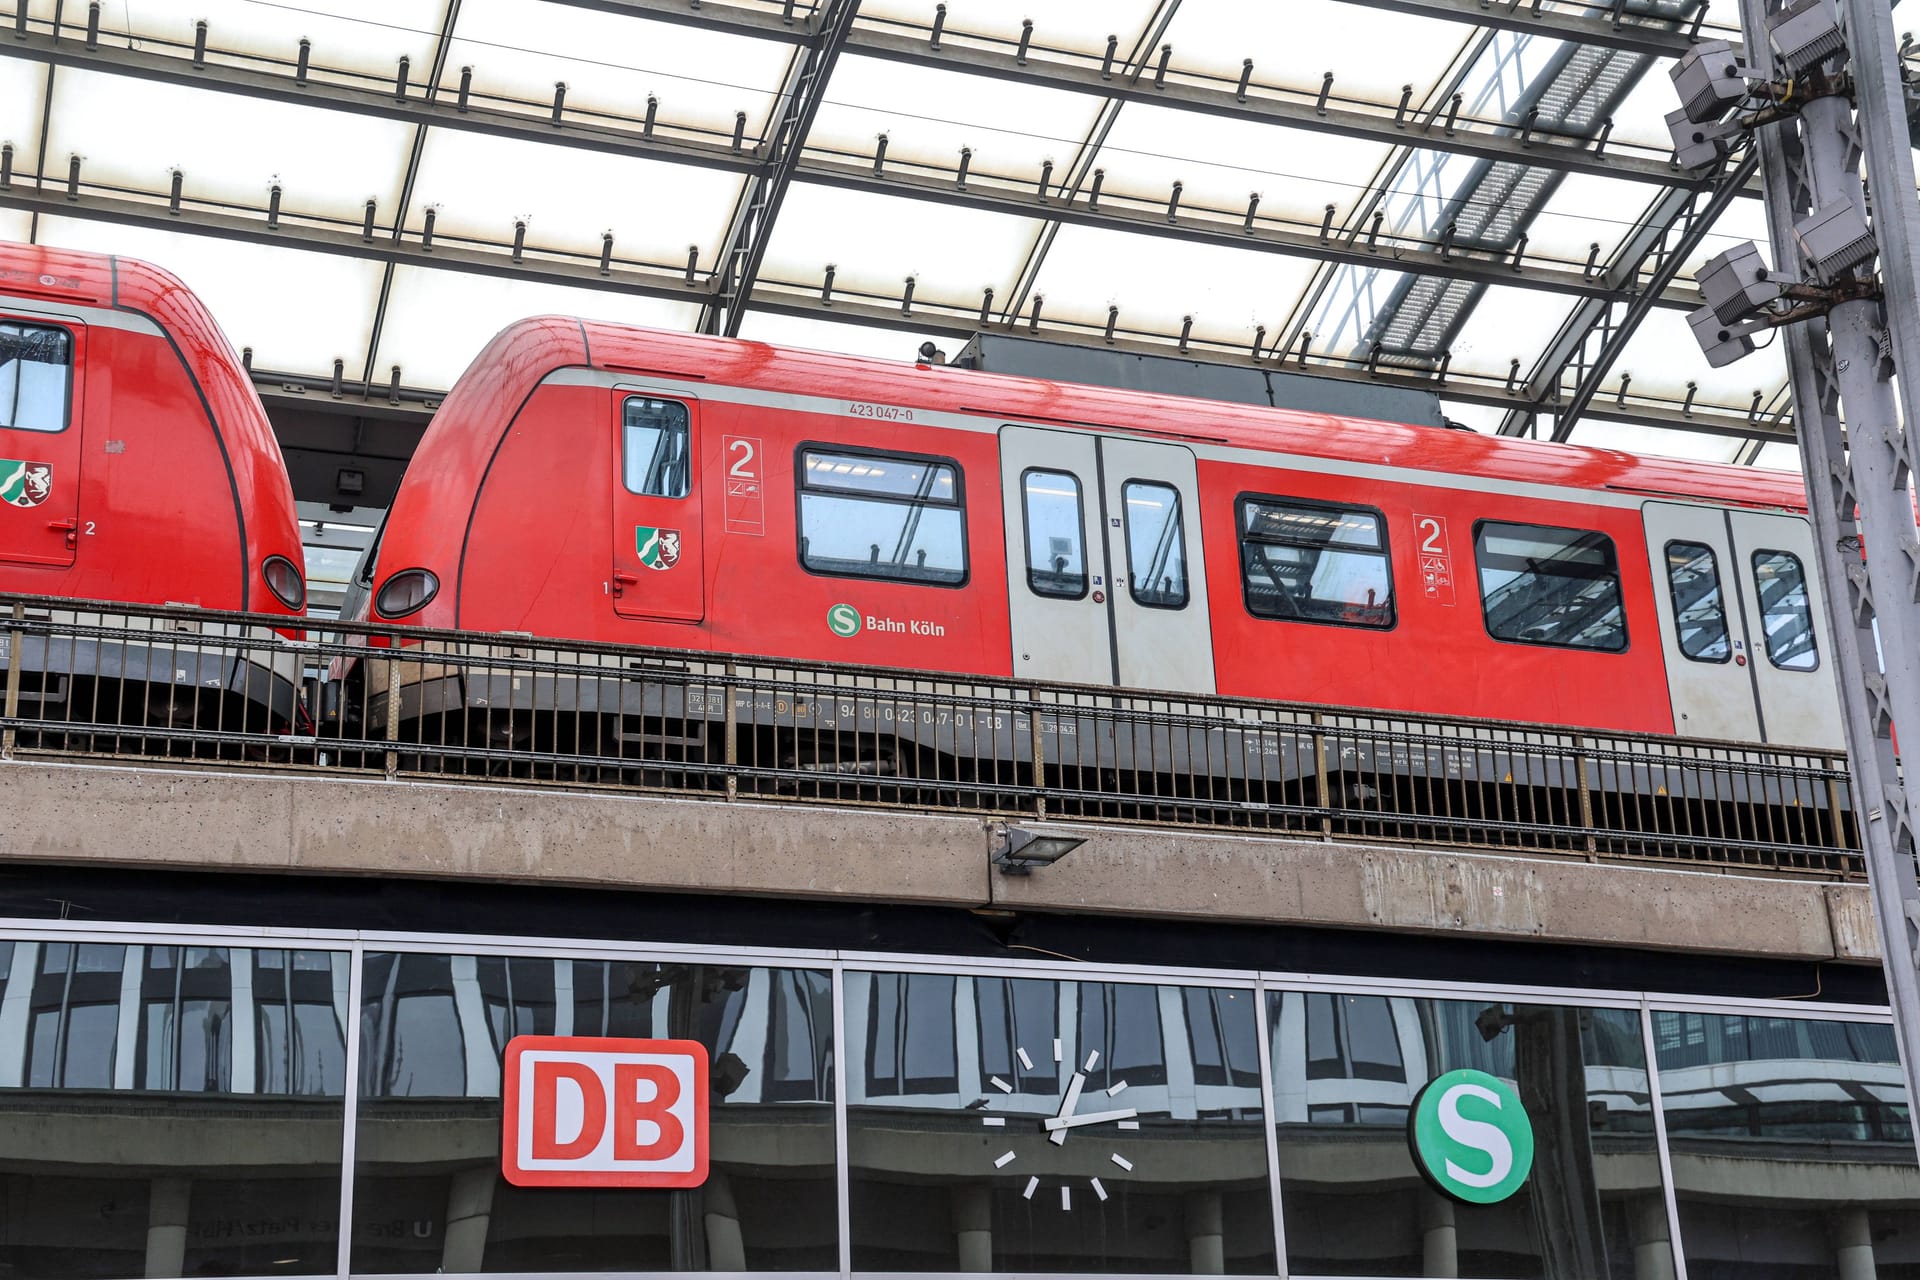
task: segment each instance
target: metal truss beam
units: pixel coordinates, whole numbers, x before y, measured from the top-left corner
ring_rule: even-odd
[[[1670,187],[1706,187],[1709,183],[1674,168],[1667,157],[1598,152],[1591,140],[1519,135],[1504,126],[1461,120],[1450,131],[1438,120],[1400,113],[1392,104],[1355,105],[1285,97],[1252,84],[1244,97],[1234,89],[1122,74],[1104,75],[1097,64],[1082,64],[942,41],[938,46],[921,37],[848,25],[830,42],[809,34],[795,37],[809,52],[795,58],[799,70],[824,57],[829,70],[841,49],[921,67],[997,78],[1036,87],[1153,105],[1239,121],[1314,131],[1396,146],[1411,145],[1487,159]],[[294,73],[208,61],[197,68],[186,54],[86,45],[84,39],[29,30],[27,35],[0,45],[0,51],[44,62],[388,119],[735,171],[761,172],[769,161],[765,150],[735,150],[730,144],[644,130],[632,122],[568,115],[556,124],[546,104],[436,101],[418,92],[398,96],[391,87],[317,79],[297,80]],[[791,83],[782,97],[786,106],[818,111],[819,94],[795,96]],[[714,14],[713,5],[692,12]]]
[[[780,114],[764,151],[772,164],[748,182],[730,218],[720,249],[718,287],[701,316],[700,331],[737,336],[745,314],[744,299],[751,294],[778,216],[803,155],[808,134],[821,105],[834,66],[858,11],[860,0],[833,0],[832,9],[822,12],[818,35],[796,53],[780,97]]]
[[[1514,436],[1533,433],[1538,414],[1551,412],[1555,419],[1552,439],[1564,442],[1599,393],[1604,382],[1661,293],[1668,288],[1730,203],[1747,187],[1759,169],[1758,151],[1751,150],[1724,173],[1717,187],[1708,193],[1675,191],[1660,199],[1618,253],[1606,276],[1620,290],[1612,297],[1582,300],[1538,360],[1526,386],[1529,408],[1509,411],[1500,426],[1498,434]],[[1573,375],[1573,387],[1565,386],[1569,374]]]

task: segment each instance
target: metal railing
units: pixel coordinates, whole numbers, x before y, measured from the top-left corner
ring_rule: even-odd
[[[1842,879],[1862,874],[1844,759],[1838,752],[1172,694],[552,640],[330,622],[298,632],[282,617],[0,596],[6,681],[0,748],[6,755],[210,762],[304,772],[448,779],[852,805],[1516,851],[1591,860],[1629,860]]]

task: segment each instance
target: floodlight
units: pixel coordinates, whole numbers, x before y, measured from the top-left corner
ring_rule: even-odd
[[[1745,68],[1735,55],[1730,42],[1717,40],[1695,45],[1671,68],[1669,74],[1688,120],[1702,124],[1719,119],[1731,105],[1746,96],[1747,88],[1743,75]]]
[[[1836,4],[1831,0],[1795,0],[1767,19],[1770,41],[1792,73],[1806,72],[1844,48],[1845,41]]]
[[[1746,242],[1709,259],[1696,273],[1696,281],[1707,304],[1722,324],[1734,324],[1748,317],[1780,296],[1786,285],[1794,282],[1790,277],[1770,271],[1753,242]]]
[[[992,862],[1006,875],[1029,875],[1033,867],[1052,865],[1087,841],[1085,837],[1057,834],[1041,834],[1021,827],[1000,827],[992,854]]]
[[[1727,324],[1718,317],[1711,306],[1702,306],[1689,314],[1688,322],[1710,366],[1716,368],[1724,366],[1752,352],[1755,348],[1749,335],[1766,326],[1765,317],[1755,317],[1733,324]]]
[[[1736,121],[1696,122],[1690,119],[1686,110],[1682,108],[1664,116],[1673,142],[1675,163],[1682,169],[1691,170],[1704,168],[1721,162],[1728,153],[1728,138],[1741,131],[1741,126]]]
[[[1871,260],[1877,252],[1877,246],[1860,207],[1853,200],[1844,198],[1826,204],[1795,224],[1793,234],[1803,256],[1819,277],[1829,281]]]

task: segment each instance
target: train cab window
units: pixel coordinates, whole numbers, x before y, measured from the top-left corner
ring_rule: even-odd
[[[72,360],[72,336],[64,329],[0,320],[0,428],[57,433],[65,428],[68,418]]]
[[[1817,648],[1804,569],[1798,557],[1782,551],[1762,550],[1753,553],[1752,564],[1763,624],[1768,660],[1777,668],[1790,671],[1814,671],[1818,666]]]
[[[1189,594],[1181,500],[1178,490],[1165,484],[1141,481],[1127,481],[1122,489],[1128,561],[1129,589],[1135,603],[1152,608],[1182,609],[1187,605]]]
[[[1623,652],[1627,646],[1625,615],[1614,543],[1598,532],[1482,521],[1475,526],[1475,544],[1484,616],[1489,633],[1499,640],[1612,652]]]
[[[688,408],[680,402],[635,396],[625,399],[623,411],[623,475],[626,488],[636,495],[683,499],[690,491],[690,429]]]
[[[1068,473],[1031,468],[1022,475],[1023,516],[1027,546],[1027,579],[1030,589],[1037,595],[1076,600],[1086,595],[1088,586],[1084,539],[1084,511],[1079,479]]]
[[[816,573],[955,587],[966,582],[967,572],[962,477],[953,461],[914,455],[870,453],[804,445],[799,449],[798,546],[803,566]]]
[[[1326,505],[1289,499],[1243,497],[1239,500],[1243,586],[1247,610],[1261,618],[1386,628],[1394,626],[1395,616],[1391,568],[1383,517],[1374,509]]]
[[[1678,644],[1684,656],[1697,662],[1725,663],[1731,658],[1731,644],[1716,557],[1711,548],[1699,543],[1672,540],[1665,549]]]

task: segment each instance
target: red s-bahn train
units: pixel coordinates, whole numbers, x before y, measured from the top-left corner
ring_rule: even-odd
[[[545,316],[510,325],[483,350],[446,399],[414,456],[348,610],[370,620],[722,652],[1815,746],[1839,744],[1838,714],[1804,500],[1796,476],[1386,423],[793,350]],[[409,715],[458,711],[465,694],[453,677],[401,699]]]
[[[132,258],[0,243],[0,591],[65,598],[301,615],[306,601],[296,508],[279,447],[245,368],[203,304],[175,276]],[[195,649],[162,623],[127,623],[125,636],[75,640],[27,634],[20,659],[27,678],[27,713],[63,719],[62,704],[89,705],[82,717],[115,716],[138,723],[282,727],[299,717],[300,661],[295,653],[244,659]]]

